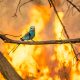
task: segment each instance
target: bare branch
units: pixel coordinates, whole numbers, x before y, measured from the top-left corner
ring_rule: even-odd
[[[19,11],[21,14],[21,7],[30,2],[34,0],[30,0],[25,2],[19,6]]]
[[[53,8],[54,8],[54,10],[62,26],[67,38],[69,39],[68,33],[67,32],[65,26],[61,20],[58,14],[58,12],[53,2],[53,0],[49,0],[50,2],[48,3],[51,3]],[[74,48],[72,42],[68,42],[70,43],[72,48],[77,60],[78,60],[75,49]]]
[[[0,70],[3,75],[6,79],[7,80],[22,80],[22,78],[20,77],[12,66],[3,55],[0,51]]]
[[[2,34],[6,36],[6,35],[14,37],[20,37],[21,35],[16,36],[11,34],[6,34],[1,31],[0,30],[0,34]]]
[[[33,45],[37,45],[50,44],[60,44],[71,43],[75,44],[73,43],[80,43],[80,38],[73,39],[61,40],[54,40],[42,41],[26,41],[14,40],[11,39],[6,37],[5,35],[0,34],[0,38],[6,43],[10,43],[19,44],[24,44]]]
[[[79,13],[80,11],[80,9],[73,3],[69,0],[65,0],[72,5]]]
[[[21,4],[21,0],[19,0],[15,13],[14,13],[13,17],[17,16],[17,13],[19,9],[19,12],[21,13],[21,10],[20,10],[22,6],[34,0],[29,0],[29,1],[24,2],[23,4]],[[21,5],[20,4],[21,4]]]
[[[20,4],[21,2],[21,0],[19,0],[19,2],[17,6],[16,10],[13,16],[13,17],[17,16],[17,12]]]
[[[3,34],[6,35],[14,37],[20,37],[22,35],[17,36],[9,34]]]

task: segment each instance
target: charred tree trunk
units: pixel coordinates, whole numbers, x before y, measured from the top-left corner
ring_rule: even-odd
[[[3,55],[0,51],[0,71],[7,80],[22,80],[22,79],[17,73],[11,65]]]

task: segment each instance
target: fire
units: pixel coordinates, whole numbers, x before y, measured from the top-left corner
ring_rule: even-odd
[[[56,50],[57,56],[59,61],[62,62],[66,61],[67,64],[67,61],[71,61],[73,59],[74,55],[73,56],[73,51],[70,44],[63,44],[59,45],[56,45]],[[55,39],[59,40],[63,39],[61,40],[65,39],[65,36],[63,34],[63,28],[59,21],[57,17],[55,17],[55,22],[54,29]],[[63,14],[62,12],[59,12],[60,17],[62,20]]]
[[[74,65],[73,64],[73,59],[75,55],[74,54],[72,48],[70,44],[60,44],[54,45],[54,49],[53,50],[53,45],[48,46],[40,45],[24,45],[20,44],[20,45],[13,54],[13,52],[11,52],[9,56],[11,57],[11,61],[10,61],[13,66],[21,77],[24,79],[26,79],[28,75],[28,77],[33,77],[33,80],[79,80],[80,78],[79,76],[80,72],[79,73],[80,69],[80,64],[78,63]],[[49,7],[41,6],[33,6],[30,10],[29,14],[30,16],[29,22],[25,25],[25,29],[22,32],[22,36],[29,30],[30,26],[35,26],[36,30],[36,35],[34,39],[35,41],[38,40],[43,40],[43,37],[49,37],[45,34],[44,36],[43,33],[45,29],[48,31],[46,28],[46,26],[50,20],[51,14],[50,8]],[[52,31],[54,35],[54,39],[60,40],[65,39],[65,37],[63,33],[63,28],[58,19],[56,15],[55,17],[55,21],[53,25],[53,31]],[[63,12],[59,12],[57,13],[59,14],[61,21],[64,15]],[[7,50],[10,51],[10,50],[7,46]],[[51,49],[51,54],[50,51],[50,47]]]
[[[14,67],[16,70],[24,80],[26,77],[26,76],[30,76],[31,78],[31,76],[36,78],[37,77],[42,73],[44,74],[44,76],[40,77],[44,80],[44,77],[47,77],[47,74],[45,74],[49,72],[48,70],[50,69],[46,68],[45,70],[44,64],[45,65],[41,60],[42,66],[41,64],[42,68],[42,71],[40,71],[39,63],[37,63],[37,59],[36,61],[37,56],[42,55],[44,53],[43,50],[44,48],[42,46],[28,45],[20,45],[13,54],[11,51],[10,55],[12,59],[12,62],[11,62]],[[29,13],[31,14],[29,14],[30,16],[30,20],[28,24],[24,26],[26,27],[25,28],[22,33],[22,37],[27,31],[28,33],[28,31],[31,25],[32,27],[32,25],[35,26],[36,30],[36,35],[34,39],[35,40],[42,40],[40,36],[42,35],[40,35],[45,28],[46,25],[49,20],[50,16],[50,12],[47,8],[49,8],[48,6],[46,9],[45,5],[44,7],[40,6],[34,6]],[[46,11],[46,15],[45,13]]]
[[[56,56],[56,58],[58,61],[58,66],[56,66],[55,70],[57,73],[56,77],[57,75],[57,79],[55,77],[55,80],[63,80],[63,79],[70,80],[79,80],[80,78],[79,76],[80,74],[79,72],[78,74],[76,69],[78,68],[78,70],[80,66],[78,67],[75,62],[77,61],[74,60],[74,56],[75,56],[73,52],[72,48],[70,44],[59,44],[55,45],[54,51],[55,49],[55,53],[52,57],[52,60],[54,60],[54,56]],[[56,39],[59,40],[57,39],[61,40],[65,39],[65,37],[63,33],[63,28],[58,19],[56,15],[55,19],[55,23],[53,29],[54,27],[53,31],[54,29],[55,39]],[[63,12],[59,12],[58,14],[62,20],[63,14]],[[78,64],[79,66],[79,61]]]
[[[5,80],[2,74],[0,72],[0,78],[1,80]]]

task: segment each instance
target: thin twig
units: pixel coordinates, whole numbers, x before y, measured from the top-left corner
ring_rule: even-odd
[[[69,39],[69,37],[65,27],[60,18],[58,14],[58,12],[52,0],[50,0],[54,9],[55,12],[62,26],[67,38]],[[70,42],[68,43],[70,43],[72,48],[77,60],[78,60],[75,49],[74,48],[72,43]]]
[[[25,2],[19,6],[19,11],[21,14],[21,7],[26,4],[34,0],[30,0]]]
[[[22,35],[17,36],[8,34],[3,34],[6,35],[14,37],[20,37]]]
[[[80,12],[80,9],[73,3],[69,0],[65,0],[68,2],[79,12]]]
[[[13,16],[14,17],[17,16],[17,13],[19,9],[19,11],[21,15],[21,11],[20,9],[23,5],[25,5],[25,4],[30,2],[34,0],[30,0],[25,2],[25,3],[21,4],[21,0],[19,0],[18,4],[15,12]],[[20,4],[21,4],[21,5]]]
[[[14,37],[20,37],[22,35],[14,36],[16,35],[6,34],[1,31],[0,30],[0,34],[2,34],[6,36],[6,35]]]
[[[16,10],[13,16],[13,17],[17,16],[17,12],[20,4],[21,2],[21,0],[19,0]]]

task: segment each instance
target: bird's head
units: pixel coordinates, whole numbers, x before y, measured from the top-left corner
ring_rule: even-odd
[[[35,26],[31,26],[30,29],[31,30],[35,30]]]

